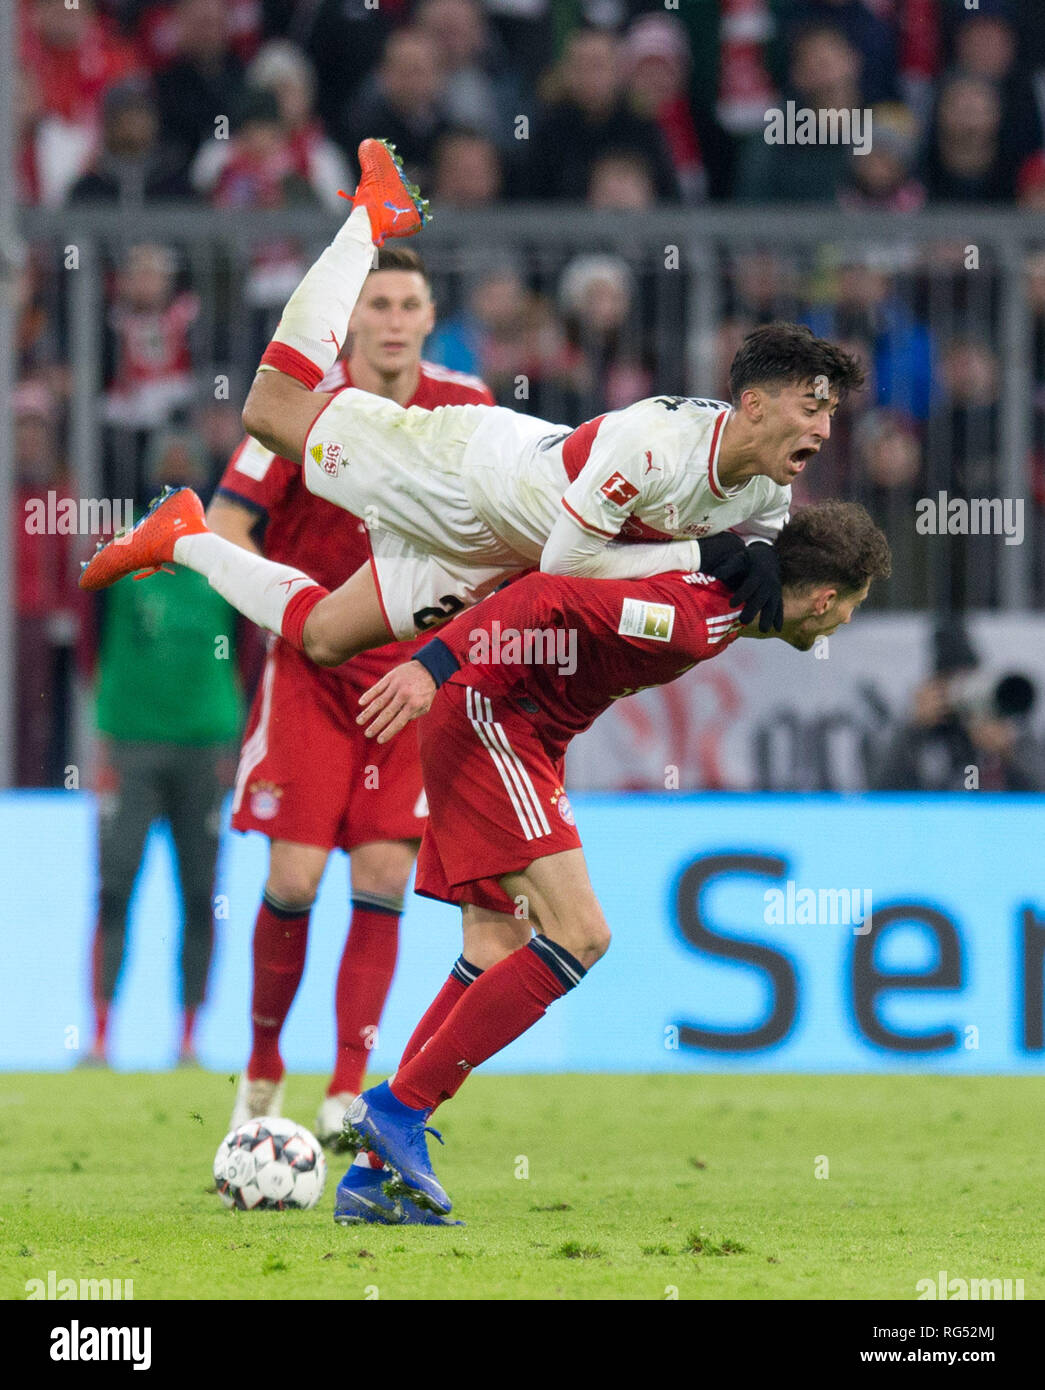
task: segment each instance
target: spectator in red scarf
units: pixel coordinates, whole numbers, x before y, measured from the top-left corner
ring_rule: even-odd
[[[20,197],[54,206],[62,202],[69,187],[83,171],[96,147],[100,128],[103,94],[106,88],[140,66],[135,50],[116,36],[95,12],[93,0],[81,0],[77,7],[67,8],[63,0],[29,0],[20,11],[19,163]]]
[[[691,58],[686,31],[678,20],[667,15],[646,15],[636,20],[626,34],[622,51],[627,95],[634,109],[641,115],[656,122],[664,136],[684,202],[700,202],[706,195],[706,180],[699,138],[688,92],[688,80]]]
[[[277,40],[263,46],[247,70],[247,81],[251,87],[272,92],[276,97],[282,131],[288,143],[294,172],[306,181],[320,201],[329,207],[344,210],[344,200],[338,197],[338,188],[348,188],[353,176],[342,151],[326,134],[324,127],[315,110],[316,86],[315,70],[301,49],[289,42]]]
[[[238,113],[238,129],[233,140],[212,138],[203,145],[192,166],[191,175],[194,187],[223,206],[230,190],[230,172],[238,179],[243,173],[245,155],[255,171],[254,206],[281,206],[286,192],[296,201],[312,195],[326,206],[344,212],[345,204],[336,190],[347,188],[354,178],[340,148],[328,138],[314,107],[316,85],[313,65],[296,45],[278,39],[263,47],[247,71],[247,85]],[[289,176],[294,182],[288,190],[282,181]]]
[[[177,288],[175,259],[169,248],[153,245],[132,246],[118,277],[116,301],[111,310],[109,322],[114,340],[114,369],[106,396],[106,416],[114,423],[146,430],[167,424],[189,405],[193,396],[192,356],[188,330],[199,312],[197,295]]]
[[[94,126],[99,118],[104,89],[142,64],[135,50],[116,35],[96,13],[93,0],[81,0],[73,7],[60,0],[32,0],[21,7],[21,63],[36,76],[44,109],[72,125]]]

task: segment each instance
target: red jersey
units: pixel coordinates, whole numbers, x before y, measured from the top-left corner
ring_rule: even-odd
[[[716,656],[740,635],[739,607],[722,584],[706,574],[671,572],[639,580],[589,579],[543,574],[525,576],[443,627],[435,640],[447,646],[461,668],[449,679],[491,695],[506,695],[533,724],[551,757],[560,758],[572,738],[587,728],[615,700],[673,680],[699,662]]]
[[[335,589],[370,559],[365,526],[361,519],[310,493],[305,486],[301,463],[274,455],[248,436],[235,451],[219,483],[218,493],[250,509],[265,523],[264,552],[269,559],[296,567],[328,589]],[[437,406],[467,404],[495,405],[494,398],[480,379],[422,361],[418,389],[406,405],[433,409]],[[366,652],[335,669],[356,684],[368,684],[405,659],[424,641],[424,637],[408,643],[396,643]],[[320,384],[319,390],[337,391],[353,385],[347,365],[339,359]]]

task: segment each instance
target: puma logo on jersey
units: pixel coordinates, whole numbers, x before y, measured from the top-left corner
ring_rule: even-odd
[[[624,506],[638,496],[638,489],[631,483],[619,471],[613,473],[602,485],[599,490],[608,500],[619,506]]]
[[[651,451],[646,451],[645,456],[647,463],[646,474],[655,469],[662,472],[661,465],[655,465],[652,461],[652,455]]]

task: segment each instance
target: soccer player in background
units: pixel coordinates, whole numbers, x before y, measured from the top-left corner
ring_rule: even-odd
[[[367,742],[355,719],[360,694],[415,649],[405,643],[374,649],[331,671],[317,666],[281,638],[273,636],[245,733],[233,802],[232,824],[239,831],[257,830],[270,840],[268,874],[253,936],[252,1045],[229,1124],[232,1129],[256,1116],[282,1114],[284,1064],[279,1049],[280,1035],[304,970],[310,914],[331,850],[345,850],[351,864],[351,916],[335,991],[337,1048],[334,1069],[315,1124],[321,1143],[339,1140],[344,1110],[359,1091],[394,972],[403,899],[427,813],[415,739],[402,739],[379,749]],[[425,363],[420,352],[436,318],[430,283],[420,256],[407,246],[383,247],[355,305],[344,350],[320,385],[327,392],[356,387],[404,407],[494,403],[491,394],[477,378]],[[232,457],[206,515],[213,532],[253,553],[302,568],[331,588],[368,560],[365,524],[358,518],[307,491],[299,464],[274,455],[249,436]]]
[[[100,853],[98,914],[92,955],[95,1032],[88,1063],[106,1065],[113,1005],[125,953],[128,909],[151,823],[160,817],[169,821],[182,903],[183,931],[178,963],[182,1016],[179,1063],[195,1063],[194,1036],[198,1010],[204,1000],[213,947],[213,895],[223,801],[230,781],[236,739],[242,724],[242,700],[235,660],[235,614],[219,595],[190,570],[162,574],[149,586],[125,579],[107,595],[102,619],[96,714],[99,743],[98,793]],[[206,475],[201,440],[184,432],[161,434],[153,440],[152,483],[201,486]]]
[[[864,375],[853,357],[795,324],[766,325],[747,337],[730,368],[734,404],[671,396],[645,400],[572,429],[491,406],[455,406],[424,412],[350,388],[333,394],[313,390],[339,353],[348,320],[370,269],[374,244],[421,230],[426,210],[382,141],[366,140],[360,147],[361,180],[349,219],[291,297],[248,396],[242,419],[258,443],[286,457],[302,458],[307,488],[368,521],[371,560],[332,593],[295,567],[264,560],[209,532],[197,501],[187,492],[165,498],[125,544],[102,547],[80,576],[83,588],[102,588],[122,574],[174,559],[201,573],[240,611],[324,665],[337,665],[361,651],[435,627],[492,591],[507,577],[537,564],[546,572],[589,577],[644,577],[673,568],[718,572],[736,591],[747,619],[759,612],[766,629],[780,623],[780,580],[772,541],[788,515],[791,482],[829,438],[833,411]],[[716,571],[707,537],[729,529],[751,542]]]
[[[430,1166],[424,1135],[432,1109],[455,1094],[469,1072],[534,1025],[552,1002],[577,986],[610,945],[610,931],[592,887],[563,781],[566,745],[615,700],[678,677],[697,663],[719,655],[739,636],[766,637],[753,623],[746,624],[724,585],[705,574],[674,572],[647,579],[594,581],[536,574],[523,578],[453,622],[408,662],[384,676],[362,702],[367,735],[387,740],[420,714],[419,745],[430,810],[418,862],[416,891],[462,907],[463,951],[444,986],[414,1031],[395,1077],[357,1097],[345,1116],[346,1137],[364,1149],[338,1188],[335,1220],[416,1220],[426,1210],[441,1221],[452,1205]],[[889,576],[889,545],[862,506],[827,501],[799,511],[777,538],[785,601],[781,639],[803,652],[850,620],[874,580]],[[393,1174],[372,1167],[375,1153]]]

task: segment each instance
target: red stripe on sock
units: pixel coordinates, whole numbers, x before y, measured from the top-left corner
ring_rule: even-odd
[[[261,365],[268,366],[299,381],[310,391],[317,387],[323,376],[323,371],[300,351],[286,344],[274,341],[267,346],[261,360]]]
[[[406,1105],[430,1110],[456,1093],[469,1071],[508,1045],[540,1019],[549,1004],[568,991],[545,963],[532,951],[524,947],[488,969],[467,988],[446,1019],[412,1059],[398,1070],[390,1085],[394,1095]]]
[[[284,611],[281,626],[282,636],[298,650],[304,652],[303,633],[308,617],[318,602],[329,594],[329,590],[318,584],[311,584],[293,595]]]

